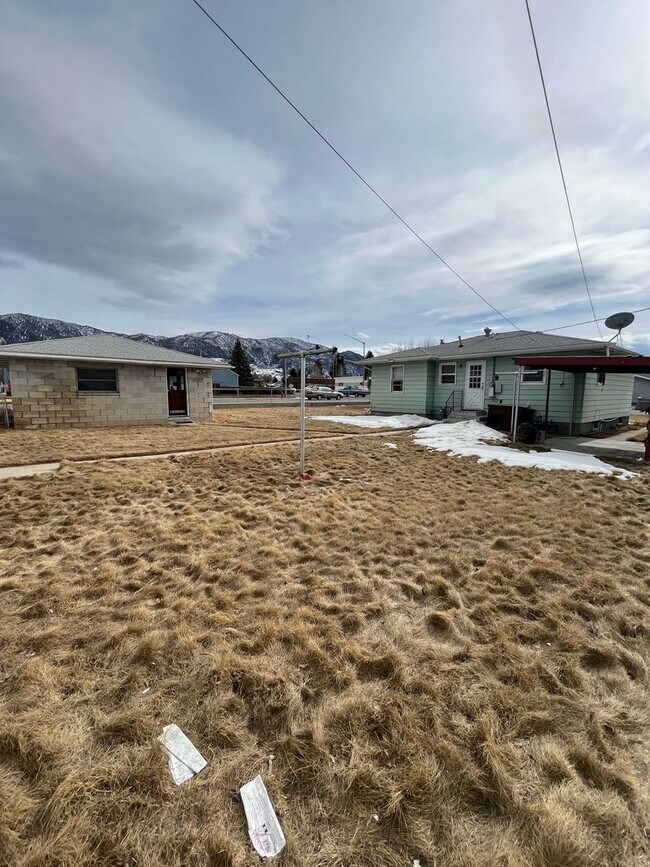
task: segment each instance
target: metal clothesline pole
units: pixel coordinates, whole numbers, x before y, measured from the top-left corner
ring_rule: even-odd
[[[306,357],[309,356],[329,354],[333,355],[337,353],[337,347],[327,347],[316,345],[314,348],[287,353],[282,353],[275,356],[279,360],[285,360],[286,365],[286,358],[300,358],[300,377],[301,381],[300,400],[300,463],[299,480],[303,482],[305,474],[305,431],[306,397],[305,393],[306,387]]]

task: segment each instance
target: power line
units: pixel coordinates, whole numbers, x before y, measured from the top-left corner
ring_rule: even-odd
[[[603,322],[607,317],[602,317],[595,320],[591,319],[581,322],[549,329],[545,329],[542,333],[548,333],[584,325],[590,325],[596,322]],[[650,307],[647,307],[628,312],[635,314],[648,311]],[[602,334],[599,328],[599,332],[602,341]]]
[[[525,0],[526,8],[532,36],[535,53],[547,111],[551,131],[560,174],[576,248],[582,274],[586,290],[593,316],[593,320],[596,324],[600,338],[603,339],[591,294],[579,243],[561,159],[544,76],[530,8],[529,0]]]
[[[195,5],[236,49],[327,146],[398,220],[453,274],[477,297],[486,305],[512,326],[515,330],[522,331],[518,326],[490,302],[455,270],[409,223],[361,174],[342,154],[265,72],[261,68],[252,58],[201,4],[198,0],[191,0]]]

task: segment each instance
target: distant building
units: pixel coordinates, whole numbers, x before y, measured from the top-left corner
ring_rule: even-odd
[[[360,375],[340,376],[335,377],[335,389],[339,389],[348,386],[363,386],[363,374],[358,374]]]
[[[232,368],[224,362],[224,366],[218,369],[214,369],[212,372],[212,384],[214,388],[237,388],[239,385],[239,374]]]
[[[639,401],[643,400],[644,402],[650,400],[650,376],[638,374],[634,376],[633,393],[632,392],[633,401],[633,405],[637,405]]]
[[[160,423],[181,418],[203,420],[212,419],[212,372],[230,368],[225,363],[121,337],[102,334],[0,346],[0,367],[8,367],[12,388],[14,424],[16,428],[81,427]]]

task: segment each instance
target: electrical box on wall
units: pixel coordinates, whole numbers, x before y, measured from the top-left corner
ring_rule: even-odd
[[[497,382],[493,382],[489,387],[488,394],[490,398],[494,398],[502,392],[502,387],[501,383]]]

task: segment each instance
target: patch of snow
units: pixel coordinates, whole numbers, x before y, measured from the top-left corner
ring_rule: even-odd
[[[609,465],[597,457],[586,454],[554,449],[547,452],[523,451],[498,445],[490,445],[487,441],[507,441],[507,436],[476,421],[467,421],[422,428],[414,433],[413,438],[415,443],[433,450],[450,452],[458,456],[475,456],[479,458],[479,463],[495,460],[509,467],[532,467],[548,470],[569,470],[619,476],[623,478],[635,478],[638,474]]]
[[[373,429],[379,429],[383,428],[398,429],[421,428],[425,425],[431,425],[436,424],[436,422],[414,414],[403,414],[405,415],[385,416],[371,416],[367,415],[355,416],[310,416],[310,420],[321,421],[328,421],[366,428]]]
[[[387,442],[383,444],[385,445],[385,447],[392,449],[397,449],[397,445],[395,443]]]

